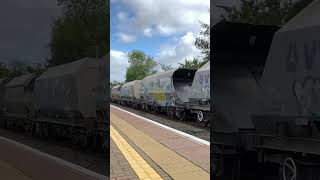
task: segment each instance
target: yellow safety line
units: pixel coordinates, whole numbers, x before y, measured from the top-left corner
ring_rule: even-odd
[[[162,180],[161,176],[138,154],[128,143],[114,128],[114,127],[110,125],[110,133],[111,137],[117,146],[128,162],[137,175],[140,179],[151,179]]]

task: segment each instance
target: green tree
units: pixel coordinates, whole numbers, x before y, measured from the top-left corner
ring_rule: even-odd
[[[238,10],[236,7],[230,9],[225,7],[227,14],[226,18],[233,22],[248,23],[252,24],[275,25],[283,25],[300,11],[313,0],[301,0],[293,3],[292,0],[262,0],[258,1],[254,0],[241,0],[241,6]]]
[[[151,75],[155,73],[156,73],[155,66],[156,68],[157,64],[154,59],[153,57],[147,55],[142,51],[136,50],[134,50],[128,54],[129,63],[129,67],[127,68],[126,75],[126,82],[128,82],[134,80],[140,80],[147,76]]]
[[[200,36],[196,38],[195,45],[197,49],[199,49],[204,56],[204,57],[203,61],[206,62],[210,60],[210,28],[209,24],[208,24],[201,22],[200,21],[202,29],[200,32]]]
[[[64,7],[64,14],[54,21],[51,31],[51,40],[49,45],[50,49],[50,57],[48,61],[49,66],[53,66],[70,62],[86,57],[101,57],[109,52],[109,1],[101,0],[58,0],[58,5]]]
[[[0,78],[8,77],[10,73],[10,71],[6,65],[7,64],[1,63],[0,64]]]
[[[165,71],[171,70],[174,68],[170,65],[167,65],[159,63],[162,70]]]
[[[24,62],[20,61],[11,61],[9,65],[8,64],[9,74],[8,76],[10,77],[14,77],[22,75],[26,73],[27,73],[26,68],[26,64]]]
[[[119,81],[113,80],[115,81],[110,82],[110,85],[111,87],[123,84],[124,83]]]
[[[26,65],[26,71],[30,73],[32,73],[38,75],[42,74],[46,69],[46,68],[39,63],[36,64],[32,66],[33,65]]]
[[[289,10],[286,17],[284,19],[285,22],[289,21],[291,19],[295,16],[303,9],[313,1],[314,0],[300,0],[293,3],[293,4]]]
[[[186,59],[184,63],[179,63],[179,68],[191,69],[195,69],[196,70],[203,66],[207,61],[201,61],[198,59],[196,58],[194,58],[190,60]]]

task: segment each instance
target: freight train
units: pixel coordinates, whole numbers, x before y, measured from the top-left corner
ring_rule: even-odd
[[[125,105],[144,110],[148,112],[152,111],[161,113],[164,112],[169,116],[181,120],[185,120],[187,115],[191,115],[198,122],[206,125],[209,123],[210,111],[210,60],[198,70],[185,69],[179,68],[174,70],[164,71],[148,76],[141,80],[136,80],[112,87],[111,92],[111,101],[123,105]]]
[[[320,108],[320,68],[320,0],[315,0],[286,24],[280,27],[233,23],[224,20],[212,27],[210,31],[214,36],[210,36],[214,42],[212,47],[214,75],[213,81],[215,84],[213,92],[215,98],[211,105],[215,107],[217,112],[216,118],[212,120],[211,131],[212,141],[212,171],[215,179],[254,179],[311,180],[320,179],[320,120],[319,116]]]
[[[0,80],[1,86],[0,103],[2,108],[1,111],[0,122],[3,127],[11,129],[19,129],[36,136],[45,138],[50,137],[55,137],[59,139],[68,139],[84,148],[91,147],[97,150],[107,151],[108,145],[108,131],[107,94],[108,90],[107,85],[107,56],[101,59],[91,58],[85,58],[69,63],[48,68],[45,72],[39,75],[30,73],[10,79],[6,78]]]

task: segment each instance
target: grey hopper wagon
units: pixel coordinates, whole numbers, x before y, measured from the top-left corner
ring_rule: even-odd
[[[143,100],[149,103],[154,104],[165,107],[166,106],[172,107],[182,105],[190,100],[187,98],[190,97],[193,78],[195,74],[196,70],[182,69],[177,69],[173,70],[162,72],[157,73],[153,75],[147,77],[142,80],[142,96]]]
[[[5,95],[5,86],[8,82],[9,80],[10,82],[10,78],[6,77],[2,78],[0,80],[0,110],[2,113],[5,109],[5,101],[4,103],[5,99],[4,97]]]
[[[109,68],[110,56],[106,55],[102,57],[97,59],[96,62],[97,60],[97,86],[94,90],[96,94],[96,107],[98,111],[102,111],[104,112],[107,107],[107,105],[110,100],[110,90],[108,86],[109,82]],[[103,116],[109,117],[108,113],[105,115]]]
[[[197,70],[194,77],[191,89],[191,94],[190,101],[194,101],[201,100],[203,101],[210,100],[210,61],[206,63],[201,67],[201,68]]]
[[[121,103],[124,104],[129,104],[135,106],[140,103],[141,88],[141,84],[142,84],[141,80],[136,80],[125,83],[121,86],[120,93]]]
[[[121,86],[120,95],[123,99],[127,99],[131,100],[136,99],[140,99],[141,87],[141,80],[136,80],[125,83]]]
[[[73,114],[77,113],[80,116],[87,118],[96,118],[96,111],[97,95],[95,91],[97,91],[98,84],[97,73],[97,60],[93,59],[86,58],[74,62],[50,68],[45,72],[38,78],[36,79],[35,86],[35,102],[37,110],[41,112],[50,114],[51,113],[56,115],[61,114],[67,115],[68,113]]]
[[[6,85],[5,83],[4,92],[4,112],[2,115],[2,124],[7,128],[16,128],[30,130],[31,125],[32,115],[34,111],[34,100],[33,96],[34,88],[34,82],[37,75],[28,73],[14,78],[10,80]]]
[[[182,119],[184,118],[191,93],[191,89],[192,83],[196,70],[184,69],[178,68],[180,69],[166,71],[157,73],[153,75],[147,77],[142,80],[142,89],[141,96],[142,108],[148,111],[152,110],[159,112],[164,111],[170,116],[174,118]]]
[[[197,116],[197,121],[200,122],[204,121],[208,121],[210,116],[209,114],[210,110],[210,61],[206,63],[201,67],[201,68],[196,71],[193,81],[191,89],[191,92],[189,100],[191,113],[195,113]]]
[[[280,29],[273,36],[271,31],[260,41],[269,42],[272,34],[272,42],[270,51],[266,42],[265,54],[258,44],[251,47],[256,50],[239,57],[240,50],[223,49],[215,39],[216,50],[214,60],[214,95],[215,100],[213,104],[219,112],[219,116],[213,122],[211,134],[214,138],[214,162],[216,166],[216,176],[222,177],[232,174],[236,177],[246,174],[254,175],[260,165],[270,163],[279,169],[280,177],[285,180],[290,179],[319,179],[320,154],[319,97],[320,55],[320,20],[320,1],[316,0],[311,3],[301,12]],[[248,46],[259,42],[258,30],[257,29],[248,36]],[[269,166],[259,173],[260,177],[273,172]],[[245,164],[246,169],[230,164]],[[244,33],[239,31],[238,36],[245,37]],[[222,35],[217,34],[213,28],[213,32],[218,37]],[[265,31],[271,28],[265,27]],[[225,166],[219,166],[222,162]],[[230,37],[232,33],[226,35]]]
[[[154,111],[159,113],[166,112],[170,117],[182,120],[186,120],[186,115],[191,118],[197,117],[197,122],[204,122],[208,125],[208,118],[210,114],[210,62],[206,62],[199,70],[185,69],[180,68],[174,70],[164,71],[148,76],[141,80],[137,80],[126,83],[120,86],[115,86],[111,88],[111,97],[113,102],[118,103],[147,111]]]
[[[112,101],[117,103],[118,102],[120,101],[120,93],[121,85],[117,85],[111,88],[111,99]]]
[[[67,134],[76,141],[80,141],[82,145],[86,146],[88,142],[88,138],[92,138],[98,135],[102,142],[102,146],[106,144],[108,117],[106,113],[107,89],[107,83],[106,64],[105,59],[84,58],[77,61],[49,68],[49,69],[36,79],[35,84],[35,103],[37,118],[37,124],[42,125],[45,130],[52,124],[58,129],[60,134]],[[65,127],[71,127],[73,128],[72,132],[67,132],[68,128]]]
[[[24,116],[27,111],[33,111],[34,107],[33,95],[34,85],[34,81],[37,75],[33,74],[29,73],[30,74],[25,74],[14,78],[8,82],[5,86],[4,100],[6,108],[6,112],[10,114],[20,115]]]

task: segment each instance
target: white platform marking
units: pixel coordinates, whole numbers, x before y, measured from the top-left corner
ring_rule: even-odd
[[[125,110],[121,108],[117,107],[113,105],[109,105],[112,107],[118,109],[141,119],[149,122],[159,126],[165,129],[169,130],[185,137],[195,142],[200,143],[205,145],[210,146],[210,142],[207,141],[194,136],[178,130],[167,126],[160,123],[156,122],[144,117],[138,115],[131,112]]]

